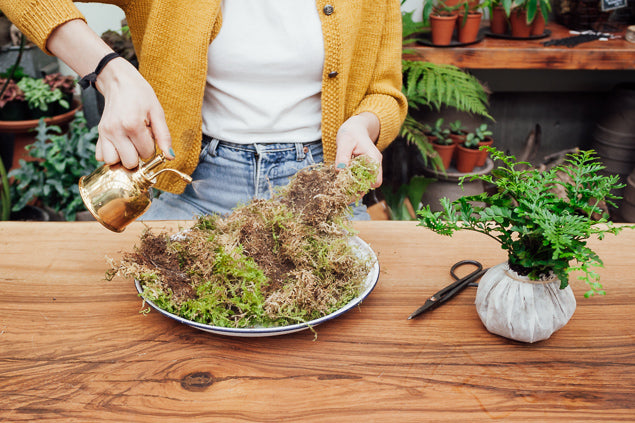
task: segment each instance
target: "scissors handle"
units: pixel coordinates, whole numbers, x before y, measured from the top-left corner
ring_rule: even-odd
[[[436,308],[457,294],[471,283],[482,276],[488,269],[483,269],[483,266],[478,261],[472,260],[463,260],[456,263],[451,267],[450,274],[456,281],[437,292],[432,296],[427,299],[425,303],[409,316],[408,319],[412,319],[427,311]],[[456,275],[455,270],[466,264],[471,264],[477,267],[477,269],[465,276],[460,278]]]

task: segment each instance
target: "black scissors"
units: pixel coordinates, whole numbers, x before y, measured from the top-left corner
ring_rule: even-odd
[[[456,281],[442,289],[426,300],[427,301],[407,318],[412,319],[427,311],[434,309],[456,295],[458,293],[468,286],[476,286],[475,281],[483,275],[488,269],[483,267],[478,261],[472,260],[463,260],[456,263],[451,267],[450,274]],[[476,266],[476,270],[465,276],[460,279],[455,273],[455,269],[467,264]]]

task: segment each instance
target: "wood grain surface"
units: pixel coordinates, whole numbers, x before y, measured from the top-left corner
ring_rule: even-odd
[[[474,258],[491,267],[505,260],[504,253],[495,242],[478,234],[460,233],[449,239],[409,222],[356,222],[359,234],[378,254],[382,272],[377,287],[360,307],[317,327],[317,340],[310,331],[269,338],[231,338],[202,332],[174,322],[156,312],[141,315],[142,304],[130,279],[104,280],[108,257],[117,258],[134,247],[145,225],[134,223],[122,234],[111,233],[94,222],[70,223],[0,223],[0,422],[101,422],[234,421],[265,422],[441,422],[516,421],[520,422],[633,421],[635,414],[635,305],[635,230],[590,243],[606,264],[599,271],[608,295],[584,299],[585,284],[577,280],[572,283],[579,305],[571,321],[548,340],[533,344],[523,344],[492,335],[483,328],[473,305],[476,288],[469,288],[443,306],[413,321],[406,318],[430,295],[450,282],[449,267],[459,259]],[[155,222],[152,227],[174,229],[183,223]]]
[[[599,40],[583,43],[574,47],[558,46],[544,46],[542,42],[572,36],[567,28],[552,22],[547,25],[547,29],[551,32],[550,36],[542,39],[524,40],[505,39],[486,37],[480,42],[468,46],[443,48],[420,45],[408,46],[413,52],[404,57],[411,60],[423,60],[438,64],[451,64],[462,68],[475,69],[550,69],[573,70],[633,70],[635,61],[635,45],[625,40],[622,33],[615,33],[623,38],[603,41]]]

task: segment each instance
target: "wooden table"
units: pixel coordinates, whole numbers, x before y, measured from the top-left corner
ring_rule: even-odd
[[[404,57],[411,60],[422,60],[438,64],[451,64],[462,68],[473,69],[549,69],[572,70],[633,70],[635,66],[635,44],[629,42],[622,38],[604,41],[599,40],[583,43],[571,48],[564,46],[545,46],[541,44],[547,40],[563,38],[571,36],[568,29],[551,21],[546,27],[551,33],[548,38],[529,40],[514,40],[486,37],[479,43],[461,47],[444,48],[415,45],[408,47],[413,49],[414,53]]]
[[[469,288],[444,306],[412,321],[406,318],[428,296],[450,282],[449,267],[458,259],[475,258],[488,267],[505,260],[504,252],[491,239],[467,232],[444,238],[410,222],[373,222],[355,223],[360,235],[378,254],[381,267],[380,282],[361,307],[317,327],[317,340],[310,331],[269,338],[232,338],[205,333],[174,322],[156,312],[141,314],[142,305],[131,280],[105,281],[106,257],[116,258],[133,248],[144,225],[135,223],[122,234],[111,233],[94,222],[70,223],[36,223],[4,222],[0,224],[0,421],[119,422],[197,421],[324,422],[523,421],[632,421],[635,417],[635,271],[635,230],[591,244],[606,262],[600,272],[608,296],[583,299],[584,283],[572,282],[579,304],[571,322],[548,340],[534,344],[522,344],[490,334],[483,328],[473,305],[475,288]],[[155,222],[154,227],[176,228],[178,223]]]

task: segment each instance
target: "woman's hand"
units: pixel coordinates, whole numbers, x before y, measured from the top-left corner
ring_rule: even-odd
[[[139,158],[146,159],[155,153],[155,143],[168,159],[173,159],[174,155],[171,146],[171,139],[162,108],[151,86],[133,66],[123,58],[116,58],[107,63],[97,78],[96,86],[105,97],[105,105],[99,126],[99,137],[96,148],[96,158],[111,165],[120,162],[127,168],[135,168],[139,163]],[[84,21],[77,19],[66,22],[55,29],[47,41],[47,49],[62,60],[82,77],[94,71],[100,60],[112,50]]]
[[[379,163],[379,167],[376,180],[371,188],[376,188],[380,186],[382,182],[382,155],[375,144],[380,132],[380,124],[379,120],[375,114],[368,112],[363,112],[358,115],[353,116],[346,120],[339,129],[336,138],[337,151],[335,160],[338,167],[348,166],[352,157],[356,157],[361,155],[365,155]]]
[[[105,100],[104,110],[99,125],[99,137],[96,148],[96,159],[109,164],[114,164],[121,161],[122,165],[128,168],[134,168],[138,165],[139,159],[147,159],[153,156],[155,152],[155,142],[169,160],[174,158],[171,146],[171,138],[166,124],[163,110],[153,90],[149,84],[130,63],[123,59],[117,58],[108,63],[97,79],[97,87],[104,96]]]

